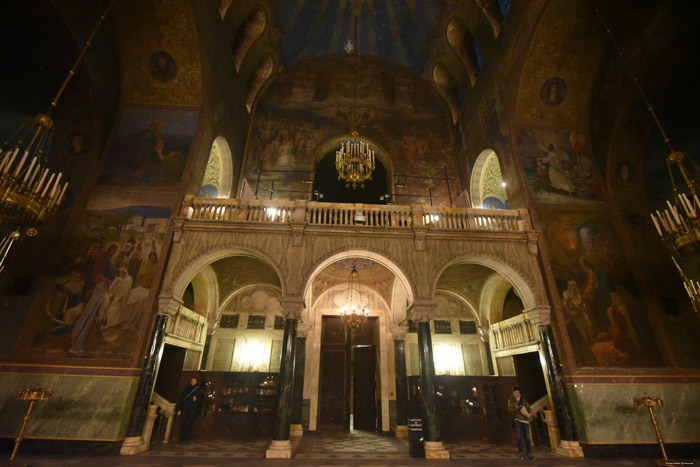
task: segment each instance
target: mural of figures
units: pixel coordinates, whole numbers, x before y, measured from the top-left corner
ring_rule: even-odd
[[[107,152],[107,160],[99,180],[99,184],[108,185],[133,186],[173,186],[179,183],[196,129],[199,112],[178,110],[127,108],[123,112],[117,133]]]
[[[261,96],[245,152],[246,161],[244,171],[248,183],[254,188],[260,175],[260,191],[269,189],[274,180],[276,189],[305,190],[309,186],[303,184],[304,174],[281,173],[274,170],[311,170],[314,163],[313,157],[326,140],[349,134],[352,128],[356,128],[360,135],[385,149],[393,167],[396,172],[414,174],[422,171],[425,175],[444,177],[443,165],[447,165],[454,178],[456,162],[449,132],[449,117],[433,87],[419,76],[393,70],[394,64],[370,59],[363,69],[363,77],[356,83],[348,82],[347,76],[354,64],[352,57],[334,56],[304,62],[303,66],[294,66],[274,80]],[[403,194],[427,195],[429,186],[440,198],[434,204],[448,205],[447,185],[428,181],[411,180]],[[357,86],[357,106],[353,116],[352,107]],[[386,76],[402,76],[389,82]],[[293,198],[296,194],[275,195]],[[407,198],[400,198],[398,202],[407,202]],[[298,194],[299,198],[307,198],[305,194]],[[324,155],[334,148],[326,148]],[[417,202],[430,202],[426,198]]]
[[[529,187],[536,201],[551,204],[563,203],[570,204],[605,200],[598,169],[595,165],[584,132],[577,130],[569,130],[534,128],[523,128],[516,134]]]
[[[544,231],[552,256],[552,269],[561,299],[564,320],[578,367],[651,367],[663,365],[650,322],[639,298],[639,292],[627,266],[613,228],[603,217],[588,213],[546,212],[543,219]]]
[[[90,201],[76,233],[62,259],[64,266],[59,273],[49,299],[42,307],[30,346],[33,354],[48,357],[78,357],[100,359],[127,359],[134,350],[135,334],[147,316],[147,304],[161,256],[163,237],[174,201],[171,194],[144,193],[98,189]]]

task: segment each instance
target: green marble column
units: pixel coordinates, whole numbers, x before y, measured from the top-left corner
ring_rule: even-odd
[[[149,406],[151,395],[155,381],[157,368],[164,342],[166,324],[168,319],[167,315],[158,315],[151,336],[150,346],[146,355],[133,406],[126,436],[129,437],[137,437],[141,436],[148,406]]]
[[[305,366],[306,337],[299,337],[296,341],[296,348],[294,360],[294,384],[293,397],[292,420],[292,424],[302,425],[303,399],[303,389]]]
[[[280,376],[277,399],[277,406],[273,430],[273,441],[282,441],[290,439],[290,430],[292,418],[292,401],[295,369],[294,364],[294,359],[296,343],[297,319],[286,318],[285,325],[280,371]]]
[[[421,400],[423,409],[424,436],[426,441],[436,442],[440,442],[440,431],[435,392],[435,385],[436,381],[429,321],[422,321],[418,323],[418,338],[421,389]]]
[[[557,351],[554,342],[552,330],[550,325],[539,325],[541,346],[544,354],[547,371],[547,376],[551,391],[554,406],[554,410],[560,430],[561,438],[570,441],[578,441],[578,437],[575,431],[572,415],[571,405],[564,385]]]
[[[405,350],[405,341],[397,339],[394,343],[395,369],[396,383],[396,396],[397,412],[396,425],[407,425],[408,421],[408,393],[406,369]]]

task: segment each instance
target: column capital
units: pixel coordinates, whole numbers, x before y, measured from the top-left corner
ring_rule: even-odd
[[[480,326],[476,329],[479,335],[482,342],[488,342],[489,340],[489,335],[490,327],[487,325],[483,326]]]
[[[181,303],[177,300],[171,295],[160,294],[158,298],[158,314],[161,315],[171,316],[177,314]]]
[[[408,326],[406,325],[395,325],[390,327],[390,332],[391,332],[394,339],[395,340],[402,340],[406,337],[405,336],[408,331]]]
[[[437,306],[437,302],[430,300],[418,300],[413,303],[409,309],[409,316],[412,316],[414,321],[421,322],[428,322],[432,319],[434,311]]]
[[[302,312],[305,307],[305,301],[300,297],[282,297],[280,300],[281,310],[281,314],[287,319],[295,319],[300,320]]]
[[[539,326],[546,326],[551,324],[551,308],[547,303],[542,305],[536,305],[536,306],[522,311],[526,321],[529,321],[532,325]]]

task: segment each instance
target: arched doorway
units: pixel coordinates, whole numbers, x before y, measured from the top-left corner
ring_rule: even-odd
[[[327,202],[342,203],[386,204],[385,196],[388,192],[387,179],[387,171],[379,157],[375,158],[375,169],[371,179],[364,182],[364,188],[353,189],[350,187],[346,188],[346,182],[339,179],[335,164],[335,149],[325,155],[316,166],[313,188],[313,192],[323,194],[322,198],[314,196],[314,200]]]

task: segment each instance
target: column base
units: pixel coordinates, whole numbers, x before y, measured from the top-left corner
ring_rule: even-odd
[[[559,446],[556,446],[554,450],[556,454],[563,455],[563,456],[581,458],[585,456],[579,442],[577,441],[560,440]]]
[[[148,450],[148,446],[140,435],[136,437],[126,437],[121,447],[120,451],[120,455],[134,455],[139,454]]]
[[[303,436],[303,428],[301,424],[291,424],[290,431],[290,437],[299,437]]]
[[[450,455],[449,450],[446,449],[442,441],[429,441],[425,440],[424,443],[425,451],[425,455],[426,459],[449,459]]]
[[[268,458],[286,458],[288,459],[292,457],[292,446],[290,440],[272,440],[268,449],[267,449],[265,457]]]
[[[395,429],[395,437],[397,438],[404,439],[408,439],[408,426],[406,425],[397,425]]]

